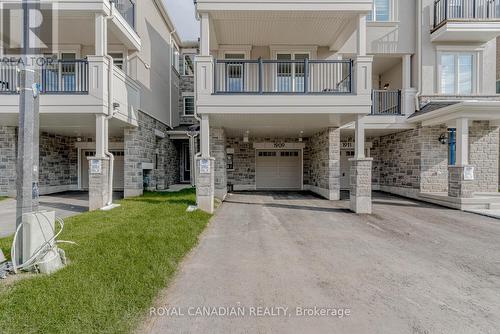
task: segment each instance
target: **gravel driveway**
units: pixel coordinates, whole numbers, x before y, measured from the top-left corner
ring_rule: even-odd
[[[358,216],[346,210],[348,202],[329,202],[309,194],[293,193],[232,194],[219,210],[202,238],[200,244],[185,261],[176,279],[160,298],[140,331],[147,333],[449,333],[497,333],[500,326],[500,221],[480,216],[380,194],[374,198],[374,215]],[[223,315],[237,310],[239,314]]]

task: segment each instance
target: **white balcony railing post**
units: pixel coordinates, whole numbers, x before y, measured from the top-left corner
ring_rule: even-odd
[[[354,76],[355,80],[354,83],[354,87],[356,95],[371,95],[372,91],[372,68],[373,56],[359,56],[355,59],[354,68]]]
[[[103,107],[107,107],[108,103],[108,93],[107,89],[108,85],[108,72],[109,62],[107,58],[103,56],[88,56],[89,85],[88,86],[89,90],[89,94],[99,100],[103,102]]]
[[[196,73],[195,78],[195,90],[196,100],[203,97],[203,96],[210,95],[214,92],[214,72],[213,57],[209,56],[195,56],[195,69]]]

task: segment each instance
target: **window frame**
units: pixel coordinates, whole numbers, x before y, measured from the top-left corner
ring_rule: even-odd
[[[377,17],[377,13],[376,0],[374,0],[372,4],[372,9],[370,13],[366,18],[367,22],[392,22],[396,21],[397,5],[397,1],[399,0],[387,0],[388,2],[388,16],[387,20],[378,20]]]
[[[194,95],[193,93],[189,93],[182,96],[183,102],[183,117],[194,117],[195,113],[195,102]],[[188,99],[189,98],[193,100],[193,113],[191,114],[186,114],[186,99]]]
[[[187,53],[183,53],[182,56],[182,71],[181,75],[188,77],[193,77],[194,75],[195,70],[194,65],[194,56],[196,56],[196,54]],[[191,57],[192,64],[193,66],[193,70],[192,74],[186,74],[186,67],[187,69],[186,62],[186,57]]]
[[[479,65],[479,57],[477,52],[470,50],[439,50],[437,53],[437,64],[438,68],[437,73],[437,90],[438,94],[442,95],[465,96],[473,95],[478,93],[478,85],[479,81],[478,74],[480,72]],[[470,94],[464,94],[459,92],[459,65],[458,60],[460,55],[468,55],[472,56],[471,77],[472,80],[471,85],[471,90]],[[443,76],[443,71],[442,56],[445,55],[453,55],[454,59],[454,93],[444,93],[442,88]]]

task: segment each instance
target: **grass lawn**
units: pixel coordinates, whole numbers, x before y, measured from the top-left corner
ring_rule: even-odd
[[[92,212],[66,219],[65,230],[59,239],[75,241],[78,245],[61,244],[71,262],[66,268],[50,276],[38,276],[7,285],[0,283],[0,333],[127,333],[134,330],[151,305],[160,290],[165,287],[174,274],[180,261],[197,243],[200,234],[206,226],[210,215],[198,211],[191,213],[185,212],[187,205],[195,203],[194,190],[185,190],[177,193],[148,193],[141,197],[123,200],[121,207],[109,212]],[[11,238],[0,239],[0,247],[6,253],[10,252]]]
[[[8,199],[8,197],[4,196],[0,196],[0,201]]]

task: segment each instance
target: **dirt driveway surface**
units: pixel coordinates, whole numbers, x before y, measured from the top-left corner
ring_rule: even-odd
[[[380,194],[374,198],[374,216],[356,215],[346,210],[348,202],[329,202],[308,194],[294,193],[250,193],[231,195],[221,207],[202,238],[200,244],[186,260],[175,280],[160,299],[141,330],[147,333],[395,333],[498,333],[500,326],[500,221],[480,216]],[[202,307],[223,307],[229,311],[239,310],[238,316],[216,316],[226,312],[219,308],[212,316],[192,315]],[[300,316],[298,310],[316,307],[328,309],[330,315]],[[351,315],[342,317],[331,316],[338,308],[349,309]],[[268,313],[257,316],[258,307],[268,307]]]

